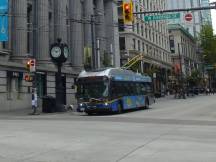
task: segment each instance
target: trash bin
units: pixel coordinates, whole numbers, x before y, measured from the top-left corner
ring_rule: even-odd
[[[42,112],[45,113],[51,113],[56,112],[56,98],[55,98],[51,96],[44,96],[42,99]]]

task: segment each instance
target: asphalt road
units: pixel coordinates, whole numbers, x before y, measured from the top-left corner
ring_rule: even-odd
[[[44,114],[37,116],[31,116],[24,114],[20,114],[0,113],[0,162],[145,162],[216,162],[216,96],[199,96],[197,97],[178,100],[170,98],[161,99],[148,110],[136,111],[119,115],[93,116],[89,116],[72,112],[61,114]]]

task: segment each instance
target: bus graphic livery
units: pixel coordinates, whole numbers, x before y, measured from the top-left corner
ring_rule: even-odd
[[[144,107],[147,108],[154,102],[154,99],[152,91],[152,79],[148,76],[144,76],[140,74],[135,73],[129,70],[125,70],[120,68],[107,68],[109,69],[97,70],[88,72],[84,71],[80,73],[76,83],[77,87],[77,93],[76,95],[78,103],[78,111],[82,112],[83,111],[88,114],[104,112],[115,112],[120,113],[125,110],[135,109]]]

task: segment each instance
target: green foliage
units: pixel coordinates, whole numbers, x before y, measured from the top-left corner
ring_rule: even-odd
[[[212,64],[216,63],[216,37],[213,33],[213,31],[212,26],[208,25],[204,25],[203,27],[202,25],[202,29],[200,35],[201,47],[203,51],[202,52],[205,63],[210,64]]]
[[[201,74],[199,70],[193,70],[190,76],[187,76],[186,79],[189,84],[193,86],[198,86],[201,82],[202,78]]]
[[[150,67],[152,68],[148,68],[145,72],[147,75],[152,76],[153,76],[153,74],[158,72],[158,70],[154,67]]]

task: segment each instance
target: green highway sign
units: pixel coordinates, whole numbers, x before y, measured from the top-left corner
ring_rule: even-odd
[[[173,14],[163,14],[150,16],[146,16],[145,15],[144,20],[148,22],[149,21],[161,20],[174,19],[179,19],[180,17],[180,13],[175,13]]]

